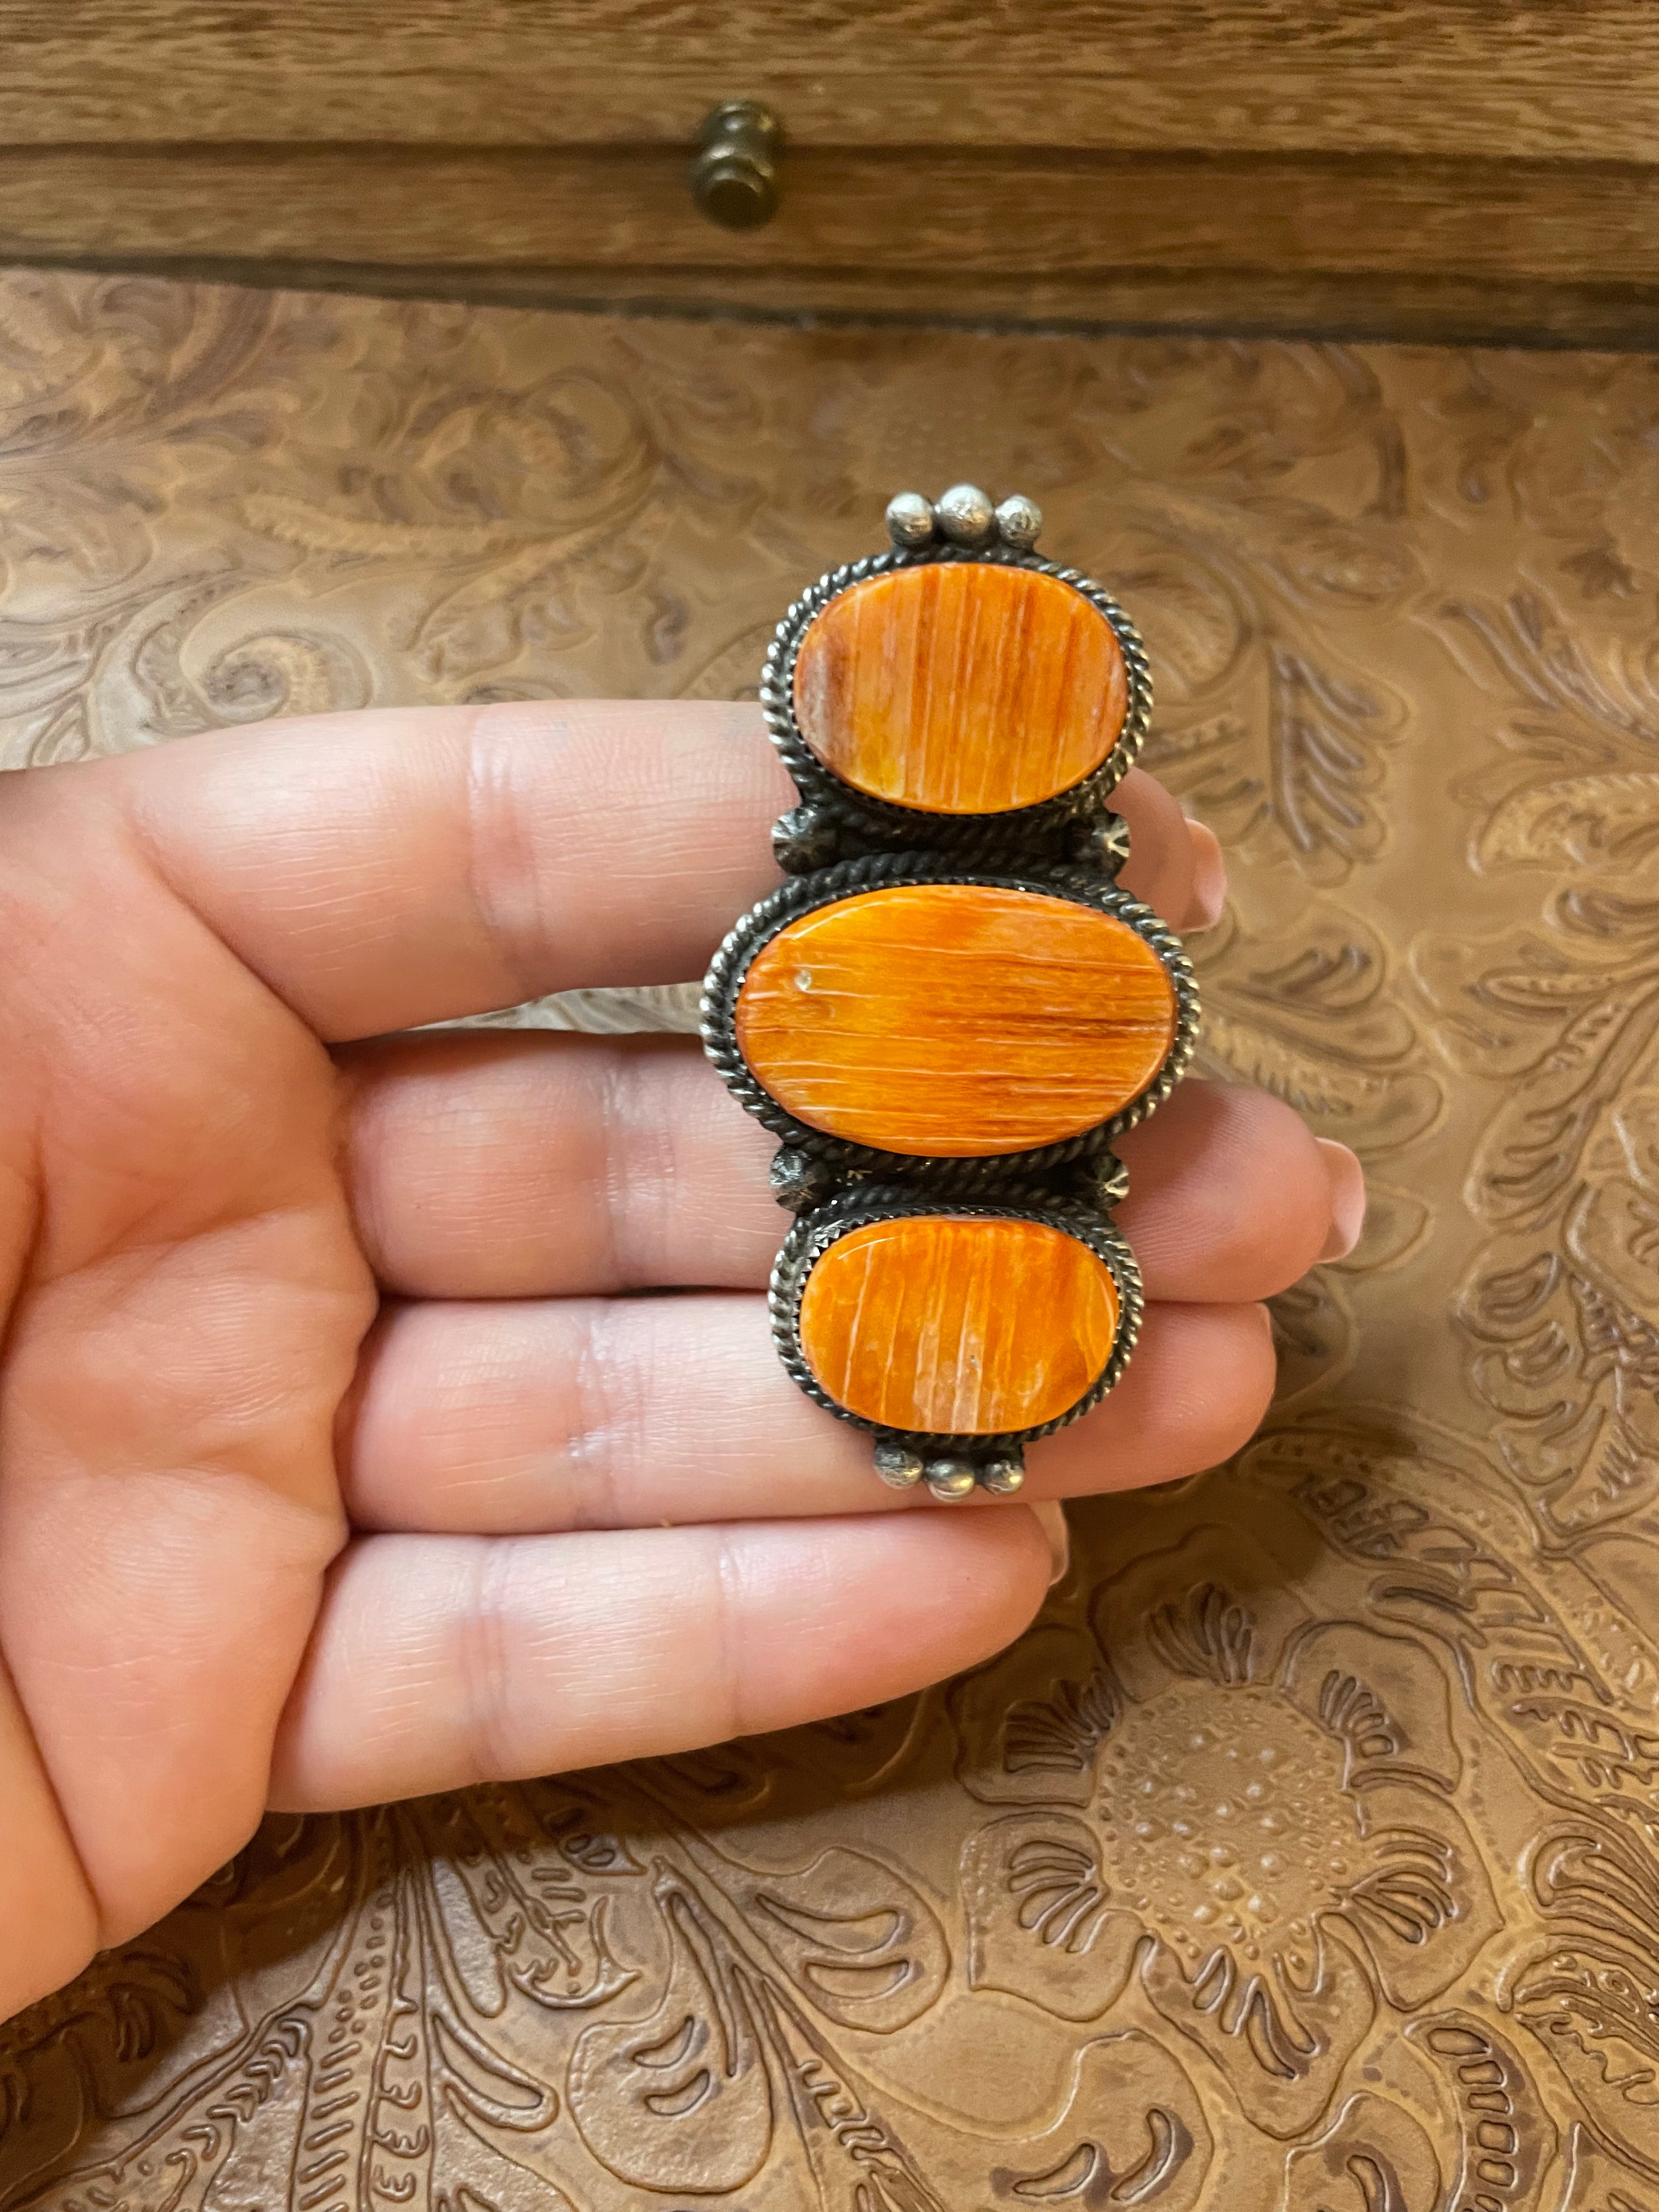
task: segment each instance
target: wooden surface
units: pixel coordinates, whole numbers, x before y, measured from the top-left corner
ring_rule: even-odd
[[[1140,2203],[1170,2212],[1659,2212],[1659,362],[1291,344],[720,328],[12,276],[0,289],[0,741],[9,761],[58,759],[325,705],[565,694],[750,696],[778,613],[822,568],[872,549],[895,483],[1026,489],[1048,510],[1045,543],[1119,592],[1146,632],[1158,697],[1150,759],[1221,836],[1233,874],[1227,920],[1198,940],[1210,1069],[1267,1082],[1368,1161],[1372,1212],[1359,1249],[1277,1303],[1281,1394],[1266,1434],[1226,1471],[1075,1510],[1073,1570],[1007,1658],[938,1693],[707,1755],[310,1822],[280,1820],[186,1906],[0,2035],[0,2206],[19,2212],[1015,2212]]]
[[[1200,0],[1181,9],[1114,0],[995,0],[971,12],[945,0],[435,0],[413,12],[396,0],[292,0],[280,10],[240,0],[204,9],[185,0],[10,0],[5,21],[9,65],[0,93],[0,138],[9,144],[58,143],[63,128],[91,143],[263,142],[526,145],[684,143],[688,121],[736,88],[777,105],[802,146],[1069,145],[1110,149],[1398,153],[1649,162],[1659,135],[1659,82],[1641,66],[1655,35],[1646,0]]]
[[[179,0],[27,0],[7,10],[0,106],[0,255],[486,298],[595,302],[720,302],[759,311],[1153,323],[1659,343],[1659,15],[1646,0],[1053,0],[965,11],[945,0],[647,7],[639,0],[446,0],[413,13],[389,0],[313,0],[280,9],[233,0],[208,11]],[[686,167],[705,111],[738,94],[769,100],[786,127],[782,212],[762,232],[722,233],[691,206]]]

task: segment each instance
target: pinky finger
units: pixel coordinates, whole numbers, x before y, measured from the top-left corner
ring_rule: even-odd
[[[282,1809],[324,1810],[683,1750],[866,1706],[906,1692],[985,1658],[1017,1637],[1041,1604],[1051,1570],[1049,1540],[1035,1513],[1016,1507],[958,1516],[924,1514],[502,1538],[380,1534],[357,1541],[338,1562],[276,1745],[270,1803]]]

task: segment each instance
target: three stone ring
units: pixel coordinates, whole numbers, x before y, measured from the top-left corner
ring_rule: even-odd
[[[1144,743],[1152,708],[1149,672],[1139,634],[1118,603],[1088,577],[1038,557],[1039,510],[961,484],[935,501],[902,493],[886,510],[891,550],[827,573],[788,611],[768,653],[761,691],[769,726],[801,794],[773,836],[787,883],[737,923],[711,965],[702,1004],[705,1047],[734,1095],[781,1140],[771,1172],[775,1194],[795,1215],[771,1281],[773,1332],[786,1370],[825,1410],[871,1432],[882,1478],[949,1500],[1020,1487],[1025,1443],[1078,1418],[1113,1387],[1133,1349],[1143,1306],[1138,1267],[1111,1215],[1127,1188],[1115,1141],[1167,1097],[1193,1054],[1200,1010],[1190,966],[1174,933],[1115,883],[1129,847],[1109,795]]]

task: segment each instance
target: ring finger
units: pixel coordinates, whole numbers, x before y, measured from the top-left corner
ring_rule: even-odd
[[[497,1534],[860,1512],[908,1502],[872,1477],[868,1436],[816,1407],[785,1376],[772,1350],[764,1301],[755,1294],[699,1294],[677,1297],[416,1304],[389,1307],[370,1337],[340,1425],[339,1455],[348,1510],[359,1528]],[[1114,1393],[1079,1422],[1030,1448],[1028,1497],[1054,1498],[1162,1482],[1218,1462],[1243,1443],[1267,1409],[1275,1367],[1265,1311],[1258,1304],[1150,1306],[1134,1358]]]

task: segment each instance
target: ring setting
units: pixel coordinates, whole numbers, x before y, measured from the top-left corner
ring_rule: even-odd
[[[1152,702],[1146,653],[1128,615],[1093,580],[1039,557],[1036,505],[959,484],[934,501],[901,493],[886,511],[890,550],[828,572],[789,610],[769,648],[761,691],[769,730],[800,792],[773,836],[785,883],[736,924],[710,966],[702,1004],[705,1048],[735,1097],[780,1139],[771,1188],[795,1217],[771,1281],[773,1334],[784,1368],[816,1403],[870,1432],[881,1479],[950,1501],[1019,1489],[1025,1444],[1080,1417],[1115,1384],[1133,1350],[1144,1306],[1138,1267],[1111,1215],[1127,1188],[1115,1141],[1166,1098],[1192,1056],[1200,1018],[1196,987],[1178,938],[1116,882],[1129,842],[1109,797],[1145,741]]]

